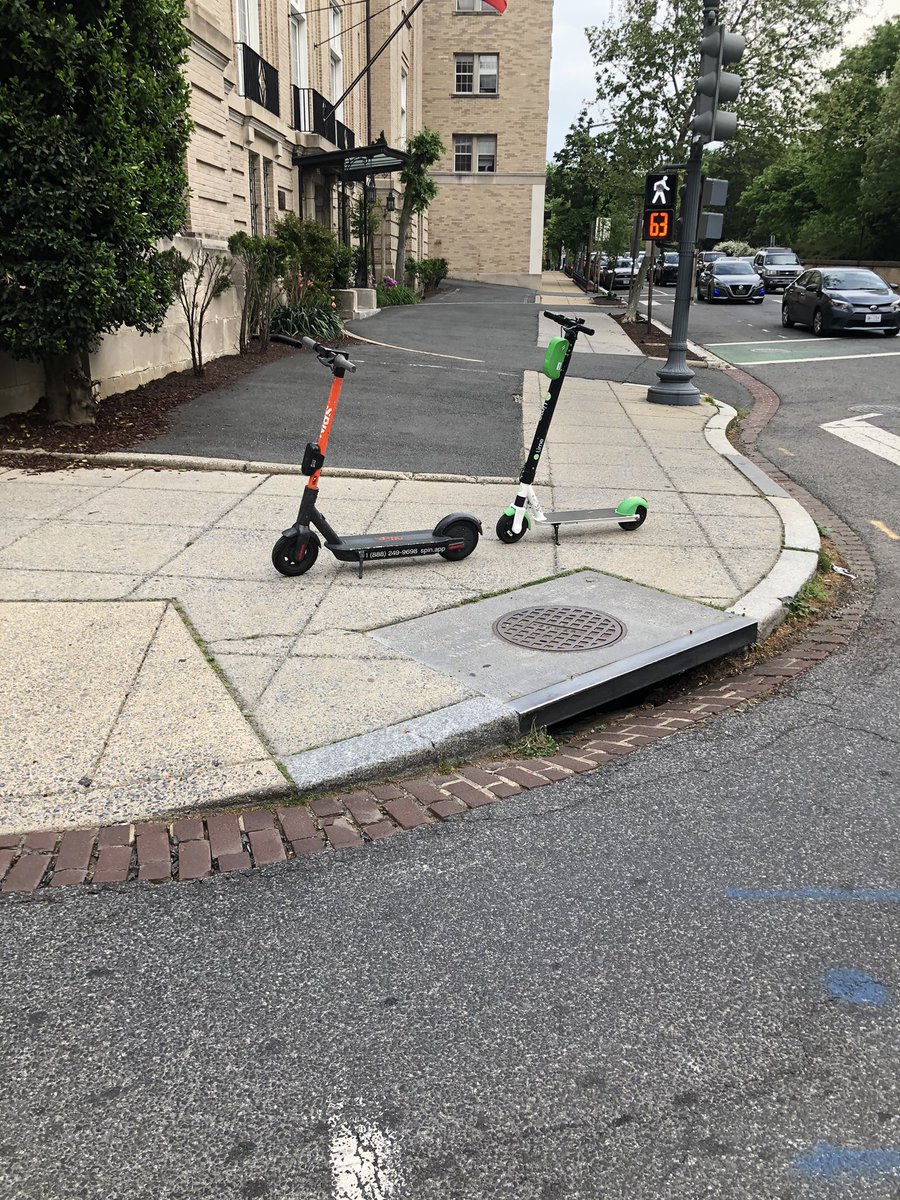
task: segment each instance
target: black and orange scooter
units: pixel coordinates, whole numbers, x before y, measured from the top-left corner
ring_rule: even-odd
[[[300,576],[310,570],[317,558],[322,543],[313,528],[321,534],[326,548],[340,561],[357,563],[360,578],[364,562],[398,560],[438,554],[450,561],[465,559],[475,548],[482,530],[481,522],[470,514],[456,513],[443,517],[432,530],[365,534],[342,537],[336,533],[318,509],[319,480],[345,374],[357,369],[344,352],[322,345],[307,337],[298,340],[282,335],[273,335],[272,340],[313,350],[320,362],[330,368],[333,378],[318,441],[307,445],[300,470],[309,478],[304,491],[296,523],[281,534],[272,551],[272,563],[284,576]]]

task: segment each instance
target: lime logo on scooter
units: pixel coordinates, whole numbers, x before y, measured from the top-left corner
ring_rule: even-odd
[[[390,532],[342,537],[331,527],[317,507],[319,475],[324,464],[331,425],[336,413],[345,374],[355,372],[357,368],[343,352],[318,344],[312,338],[295,339],[282,335],[273,335],[272,340],[313,350],[320,362],[329,367],[333,377],[318,443],[308,443],[302,461],[301,472],[308,477],[295,524],[284,531],[272,550],[272,563],[285,576],[302,576],[314,566],[322,544],[316,530],[324,540],[325,547],[340,561],[356,563],[361,578],[363,563],[368,560],[407,559],[420,556],[439,555],[452,562],[465,558],[476,548],[482,529],[481,522],[469,513],[454,513],[443,517],[432,530]]]
[[[532,522],[552,525],[557,545],[560,525],[596,521],[616,524],[624,530],[634,530],[644,523],[648,510],[647,500],[639,496],[624,498],[616,508],[544,512],[533,487],[538,465],[547,439],[555,410],[579,333],[592,336],[595,330],[586,327],[583,319],[545,311],[543,315],[563,327],[563,336],[550,338],[541,371],[551,382],[526,461],[519,478],[519,488],[513,505],[504,510],[496,525],[497,538],[508,544],[518,542],[532,526]]]

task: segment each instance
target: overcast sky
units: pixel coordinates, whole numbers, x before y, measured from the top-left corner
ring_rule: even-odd
[[[554,0],[553,54],[551,67],[550,102],[547,154],[549,160],[562,145],[567,131],[585,102],[592,99],[595,91],[592,61],[584,31],[588,25],[598,24],[610,11],[612,0]],[[849,41],[862,41],[872,27],[880,22],[900,15],[900,0],[866,0],[863,13],[852,22]]]

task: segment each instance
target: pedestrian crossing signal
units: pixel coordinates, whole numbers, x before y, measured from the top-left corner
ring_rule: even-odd
[[[644,240],[662,241],[668,239],[671,235],[674,214],[672,209],[647,208],[644,214]]]

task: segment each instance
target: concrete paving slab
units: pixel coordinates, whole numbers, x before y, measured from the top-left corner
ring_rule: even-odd
[[[737,583],[719,554],[713,548],[691,547],[664,547],[628,543],[610,536],[609,543],[592,547],[589,557],[587,548],[576,543],[574,538],[562,540],[556,554],[559,570],[575,570],[588,566],[649,587],[658,587],[672,594],[691,598],[706,595],[736,597],[741,593]]]
[[[279,755],[286,755],[353,737],[449,706],[469,697],[473,691],[466,685],[407,657],[402,659],[357,661],[330,659],[292,658],[283,664],[254,708],[255,722]]]
[[[223,492],[229,494],[242,494],[251,492],[266,480],[265,475],[232,471],[144,469],[127,473],[122,486],[141,489],[194,492]]]
[[[397,479],[378,479],[359,477],[333,476],[326,468],[322,474],[320,487],[322,504],[333,501],[370,502],[384,502],[397,485]],[[292,497],[297,507],[307,480],[305,476],[298,474],[293,476],[283,475],[271,475],[253,491],[256,496],[281,496]]]
[[[627,679],[636,662],[661,661],[661,669],[667,673],[665,659],[690,642],[699,662],[720,654],[705,639],[720,636],[732,647],[752,642],[756,631],[753,622],[736,623],[719,611],[592,572],[586,572],[483,600],[449,613],[434,614],[377,631],[371,637],[402,651],[498,702],[509,704],[528,717],[536,714],[532,696],[558,687],[567,696],[568,716],[598,703],[594,674],[602,670],[610,698],[628,693],[619,689],[619,667]],[[605,613],[622,623],[621,636],[610,644],[592,649],[551,651],[512,644],[496,633],[496,621],[513,613],[540,608],[554,610],[561,605]],[[583,696],[576,698],[583,681]]]
[[[727,501],[714,493],[692,492],[679,493],[689,509],[698,515],[721,516],[727,507],[728,519],[735,519],[735,529],[740,519],[751,519],[772,520],[772,507],[766,499],[756,494],[752,496],[741,496],[729,495]]]
[[[189,576],[197,578],[228,579],[272,583],[271,550],[280,530],[232,529],[213,528],[195,531],[192,538],[186,538],[182,552],[172,556],[158,571],[159,576]],[[330,554],[321,554],[314,568],[315,576],[309,575],[309,581],[334,575],[338,565]],[[282,587],[303,587],[308,577],[295,579],[281,578]]]
[[[39,528],[40,523],[38,519],[16,518],[18,519],[0,519],[0,550]]]
[[[282,656],[248,656],[232,654],[225,651],[217,652],[215,659],[228,685],[246,709],[250,710],[265,690],[283,661]]]
[[[649,466],[644,462],[637,466],[631,466],[630,458],[621,457],[619,461],[612,461],[612,454],[605,462],[557,463],[555,450],[551,448],[545,455],[550,464],[550,477],[555,486],[566,485],[574,487],[588,487],[593,484],[621,490],[624,495],[642,494],[643,490],[660,491],[677,489],[672,477],[657,465]]]
[[[37,488],[30,481],[30,477],[6,481],[0,481],[0,510],[7,516],[38,520],[62,516],[85,501],[101,495],[106,489],[106,485],[88,486],[70,486],[59,481],[55,485],[45,484]],[[55,473],[42,478],[59,479]]]
[[[246,497],[223,513],[216,522],[218,528],[241,528],[262,530],[271,535],[273,542],[283,529],[290,526],[296,518],[302,492],[298,490],[296,495],[261,495],[257,492]],[[341,534],[357,533],[365,530],[376,515],[383,501],[377,500],[336,500],[323,493],[319,507],[331,525]]]
[[[143,576],[77,571],[57,574],[41,569],[0,569],[0,600],[43,600],[50,601],[75,600],[79,601],[126,599],[141,582]]]
[[[423,614],[478,594],[479,589],[449,591],[439,580],[438,586],[402,586],[390,583],[388,577],[392,575],[408,583],[411,574],[421,575],[418,564],[409,569],[390,564],[377,569],[378,583],[372,582],[377,570],[364,572],[363,580],[348,572],[351,577],[333,589],[311,618],[305,630],[307,635],[334,629],[357,631],[372,629],[389,622]]]
[[[81,503],[66,514],[66,520],[91,524],[125,524],[145,526],[172,526],[203,527],[219,519],[236,504],[235,493],[211,492],[184,492],[177,490],[142,488],[129,488],[127,504],[123,504],[118,488],[112,489]]]
[[[171,778],[184,780],[204,771],[267,758],[265,749],[199,650],[176,610],[168,605],[92,772],[97,788],[131,785],[138,781]]]
[[[132,686],[165,611],[165,603],[65,603],[15,602],[0,605],[0,700],[5,718],[0,723],[0,796],[11,798],[57,791],[93,774],[96,760],[115,722],[122,700]]]
[[[256,790],[267,794],[284,789],[284,780],[268,753],[203,655],[174,609],[165,602],[13,603],[0,605],[0,731],[0,831],[62,828],[223,803]],[[29,649],[27,656],[17,652],[25,644]]]
[[[593,335],[580,335],[575,346],[575,354],[604,354],[644,358],[643,353],[612,317],[600,310],[587,307],[574,308],[566,305],[566,315],[574,317],[583,317],[586,325],[596,331]],[[540,313],[537,345],[544,349],[549,343],[550,339],[560,335],[562,327]],[[551,310],[553,305],[547,305]]]
[[[629,493],[620,488],[601,486],[574,486],[563,484],[549,489],[552,500],[546,495],[547,489],[539,489],[539,496],[545,509],[556,508],[560,510],[605,507],[614,507]],[[653,515],[669,513],[686,514],[690,512],[682,495],[672,490],[641,489],[639,494],[648,501],[650,515],[647,519],[649,524]]]
[[[178,600],[191,623],[205,641],[247,638],[274,635],[295,635],[307,624],[328,591],[330,581],[313,579],[287,580],[271,572],[265,581],[227,580],[178,576],[157,576],[143,584],[135,593],[136,598],[169,598]]]
[[[138,473],[134,467],[83,467],[63,466],[59,472],[41,472],[29,473],[24,470],[19,473],[17,482],[35,488],[43,488],[63,486],[77,486],[82,485],[94,488],[106,488],[120,485]]]
[[[770,512],[767,516],[736,519],[732,516],[698,516],[699,523],[713,544],[735,549],[764,547],[774,552],[781,538],[781,526],[777,517]]]
[[[387,659],[403,657],[399,653],[373,642],[366,633],[330,628],[305,631],[294,640],[289,653],[295,657],[340,658],[364,662],[371,658],[380,659]]]
[[[85,524],[72,521],[49,520],[39,529],[20,539],[0,552],[0,568],[18,567],[64,573],[77,572],[89,564],[94,571],[118,574],[132,572],[147,573],[159,569],[203,531],[184,527],[143,525],[138,528],[122,524]]]

